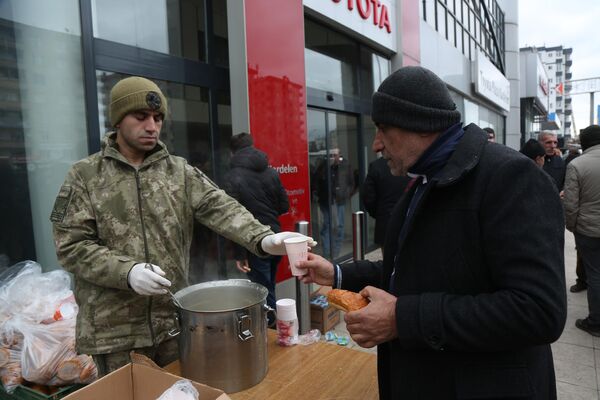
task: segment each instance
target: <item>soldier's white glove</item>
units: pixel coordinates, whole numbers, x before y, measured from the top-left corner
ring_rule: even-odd
[[[161,268],[156,265],[145,263],[138,263],[133,266],[128,275],[128,283],[135,292],[141,295],[159,295],[166,294],[167,292],[166,288],[171,286],[171,282],[164,277],[165,273]]]
[[[272,255],[286,255],[286,251],[284,241],[286,239],[294,237],[303,237],[308,239],[308,246],[311,248],[317,245],[317,242],[311,237],[306,236],[296,232],[281,232],[276,234],[265,236],[261,242],[261,247],[263,250],[265,252]]]

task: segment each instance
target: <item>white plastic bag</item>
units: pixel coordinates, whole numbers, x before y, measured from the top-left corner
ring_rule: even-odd
[[[0,314],[11,316],[17,316],[28,321],[36,323],[52,318],[63,300],[72,295],[71,287],[71,276],[65,271],[59,270],[43,273],[40,265],[32,261],[25,261],[10,268],[11,272],[0,285],[0,302],[3,306],[0,310]]]
[[[0,279],[0,343],[1,357],[6,358],[7,352],[12,362],[0,367],[0,377],[16,387],[18,379],[44,385],[58,386],[76,383],[89,383],[98,378],[97,367],[89,355],[78,355],[75,350],[75,327],[78,308],[71,290],[71,276],[65,271],[59,270],[43,273],[40,265],[32,261],[26,261],[13,265]],[[19,346],[13,345],[17,338]]]
[[[5,335],[0,332],[0,380],[4,388],[8,393],[12,393],[23,380],[21,368],[21,354],[23,341],[23,337],[17,333],[12,333],[9,335]]]
[[[17,321],[18,328],[23,334],[24,339],[21,359],[22,375],[28,381],[44,385],[59,386],[76,383],[90,383],[98,377],[97,368],[91,356],[77,354],[75,348],[75,314],[71,318],[59,320],[49,324],[34,324],[24,321]]]
[[[163,393],[157,400],[199,400],[199,393],[189,380],[183,379],[178,381]]]

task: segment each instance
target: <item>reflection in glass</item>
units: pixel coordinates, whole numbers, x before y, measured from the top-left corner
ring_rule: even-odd
[[[103,39],[198,61],[206,61],[205,36],[205,9],[203,0],[92,0],[93,26],[94,37]]]
[[[212,2],[213,14],[214,47],[215,59],[215,63],[218,65],[227,67],[229,65],[228,36],[227,11],[227,2],[222,0],[217,0]]]
[[[48,2],[29,0],[0,1],[0,184],[8,189],[0,197],[0,268],[28,259],[37,260],[46,270],[58,267],[49,218],[57,193],[71,164],[87,155],[87,148],[81,51],[79,9],[77,0],[59,0]]]
[[[321,26],[310,20],[305,20],[305,52],[306,86],[349,96],[358,95],[358,79],[355,66],[359,63],[358,44],[338,33]]]
[[[372,144],[375,137],[376,129],[370,115],[364,115],[362,119],[363,144],[363,148],[362,150],[364,159],[366,160],[365,165],[368,167],[377,157],[377,153],[372,151]],[[367,247],[374,245],[375,225],[375,219],[369,215],[369,213],[365,212],[367,219]]]
[[[311,208],[313,235],[318,234],[318,241],[321,245],[316,248],[316,252],[330,259],[343,258],[352,253],[352,241],[351,218],[352,211],[360,209],[357,188],[358,179],[357,138],[357,117],[346,114],[308,109],[308,116],[309,158],[311,177],[311,191],[312,195]]]

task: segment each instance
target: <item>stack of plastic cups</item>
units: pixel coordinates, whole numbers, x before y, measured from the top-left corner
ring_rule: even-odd
[[[285,299],[281,299],[276,302],[277,321],[276,325],[277,329],[277,344],[284,346],[292,346],[298,344],[298,320],[296,310],[296,300],[287,298]]]

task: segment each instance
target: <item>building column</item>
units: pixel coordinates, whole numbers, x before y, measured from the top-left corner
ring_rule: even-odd
[[[506,145],[514,149],[519,150],[521,146],[520,115],[520,106],[519,73],[520,69],[519,62],[519,47],[518,24],[518,2],[510,0],[499,0],[498,3],[505,13],[505,69],[506,77],[510,83],[510,110],[506,122]]]

